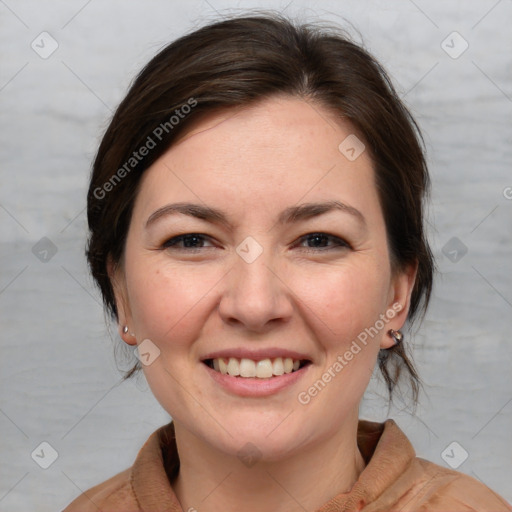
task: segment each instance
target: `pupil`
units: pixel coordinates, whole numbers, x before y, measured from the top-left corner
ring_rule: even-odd
[[[184,239],[184,243],[186,247],[191,247],[195,246],[195,241],[196,243],[199,241],[199,237],[194,235],[189,235]],[[192,245],[191,243],[192,241]]]
[[[312,240],[316,241],[314,242],[314,246],[324,245],[321,243],[324,242],[325,242],[325,236],[323,235],[314,235],[312,238]],[[318,245],[316,242],[319,242]]]

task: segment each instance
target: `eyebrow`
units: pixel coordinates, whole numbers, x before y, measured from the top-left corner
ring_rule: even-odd
[[[332,211],[340,211],[350,215],[357,219],[363,226],[367,226],[365,218],[361,212],[353,207],[337,200],[319,203],[307,203],[286,208],[280,214],[277,222],[282,225],[303,221],[319,216]],[[158,220],[169,215],[180,214],[186,215],[213,223],[222,225],[228,228],[232,227],[227,215],[221,210],[211,207],[199,204],[184,202],[179,202],[163,206],[151,214],[146,222],[146,228]]]

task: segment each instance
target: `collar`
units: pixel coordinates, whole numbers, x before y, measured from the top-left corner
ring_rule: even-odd
[[[382,424],[359,419],[357,438],[358,446],[365,461],[366,466],[351,490],[347,493],[338,494],[316,511],[319,512],[340,512],[357,511],[374,501],[402,475],[415,456],[415,452],[410,442],[394,421],[389,419]],[[174,426],[172,422],[155,431],[142,447],[132,468],[131,477],[131,484],[141,509],[156,512],[183,512],[170,483],[179,470],[179,459],[175,437]]]

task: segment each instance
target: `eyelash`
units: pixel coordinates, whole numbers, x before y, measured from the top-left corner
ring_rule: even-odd
[[[336,236],[321,232],[313,232],[302,236],[299,240],[299,244],[310,238],[317,237],[321,237],[326,238],[337,243],[337,245],[332,247],[327,247],[307,248],[305,252],[317,252],[341,248],[352,249],[349,243],[342,239]],[[190,240],[190,238],[198,238],[204,240],[209,238],[209,236],[198,233],[190,233],[181,235],[171,238],[162,244],[162,249],[181,250],[194,253],[200,251],[203,247],[180,247],[176,248],[177,244],[186,240]]]

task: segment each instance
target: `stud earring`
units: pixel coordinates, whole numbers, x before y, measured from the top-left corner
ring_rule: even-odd
[[[394,346],[396,346],[403,342],[404,337],[403,333],[399,330],[395,330],[391,329],[388,331],[388,335],[393,338],[394,342]]]
[[[124,326],[123,329],[123,333],[126,334],[127,334],[129,330],[128,326]]]

